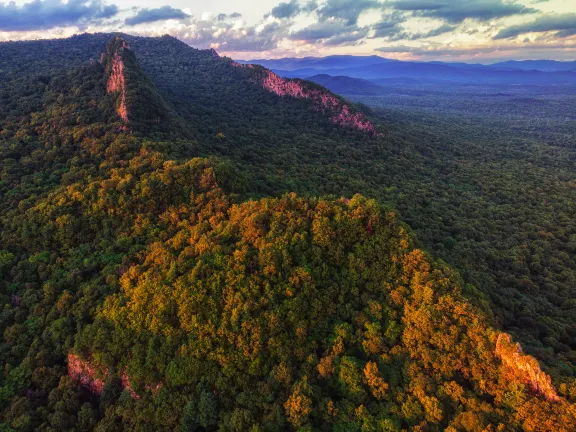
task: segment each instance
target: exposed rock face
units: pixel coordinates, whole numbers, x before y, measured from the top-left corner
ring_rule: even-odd
[[[128,43],[118,37],[116,37],[112,46],[112,52],[105,53],[110,57],[107,59],[108,63],[106,67],[108,73],[107,90],[108,93],[115,93],[120,92],[120,100],[117,107],[117,114],[126,122],[128,122],[128,113],[126,101],[126,90],[124,70],[125,66],[122,57],[123,50],[130,48]]]
[[[83,360],[76,354],[70,353],[68,356],[68,374],[84,388],[97,395],[101,394],[107,381],[110,377],[108,369],[91,362]],[[128,375],[125,370],[121,373],[120,378],[122,387],[129,392],[133,399],[139,399],[142,397],[134,391]],[[155,385],[146,385],[145,388],[153,393],[159,390],[163,384],[161,382]]]
[[[333,94],[328,91],[311,87],[301,80],[286,79],[281,77],[269,70],[265,70],[265,74],[262,84],[264,88],[282,97],[287,96],[312,100],[316,108],[320,111],[326,110],[330,112],[332,121],[336,124],[341,126],[366,132],[372,135],[378,135],[373,124],[368,119],[364,114],[355,112],[349,105]]]
[[[106,368],[102,368],[83,360],[77,355],[70,353],[68,356],[68,374],[76,381],[91,392],[98,395],[103,391],[106,381],[109,376],[108,370]]]
[[[134,391],[130,381],[129,377],[126,372],[127,371],[123,371],[121,375],[121,381],[122,387],[128,391],[133,399],[139,399],[142,397],[139,395]]]
[[[535,392],[550,401],[559,401],[560,399],[551,381],[551,377],[542,371],[537,360],[531,356],[524,354],[519,343],[513,343],[512,338],[509,334],[501,333],[497,340],[495,353],[501,360],[505,370],[509,377],[515,380],[519,381],[528,386]]]

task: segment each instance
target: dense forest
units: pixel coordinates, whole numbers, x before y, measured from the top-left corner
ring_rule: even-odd
[[[210,51],[196,50],[171,37],[151,38],[97,34],[60,40],[0,44],[0,291],[1,315],[0,431],[230,430],[447,431],[571,431],[576,422],[575,315],[574,145],[569,134],[544,146],[541,139],[496,137],[502,130],[433,118],[423,121],[415,114],[350,104],[316,85],[298,81],[279,83],[304,97],[281,96],[266,87],[267,70],[241,66]],[[345,115],[374,123],[377,134],[336,122]],[[543,363],[522,352],[516,341]],[[438,134],[447,127],[453,138]],[[322,108],[317,100],[334,103]]]

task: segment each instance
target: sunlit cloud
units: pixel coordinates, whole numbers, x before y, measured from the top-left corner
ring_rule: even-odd
[[[43,37],[63,37],[83,31],[124,32],[143,36],[169,34],[199,48],[214,48],[226,56],[242,58],[343,54],[378,54],[400,59],[455,58],[476,60],[498,55],[508,58],[525,58],[532,56],[573,60],[576,56],[569,48],[576,44],[576,5],[570,6],[571,0],[409,0],[260,0],[244,4],[228,0],[219,1],[222,10],[212,10],[212,3],[197,2],[191,6],[182,0],[169,0],[159,5],[143,4],[136,6],[128,0],[34,0],[28,3],[0,3],[0,40],[19,40]]]

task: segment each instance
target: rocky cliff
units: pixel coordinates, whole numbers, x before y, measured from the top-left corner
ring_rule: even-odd
[[[329,91],[310,82],[298,79],[289,79],[283,78],[268,69],[262,68],[258,70],[254,81],[270,92],[274,93],[281,97],[292,97],[302,99],[307,99],[312,101],[317,110],[328,113],[332,122],[340,126],[365,132],[372,136],[378,136],[380,135],[371,121],[363,114],[354,110],[350,104]],[[257,69],[251,64],[242,64],[232,61],[232,66],[239,68]]]
[[[129,44],[117,36],[108,45],[105,52],[102,54],[101,61],[105,68],[108,77],[107,84],[107,93],[118,94],[118,100],[116,106],[116,110],[119,116],[126,122],[128,122],[128,111],[126,99],[126,90],[125,67],[123,56],[124,51],[130,49]]]
[[[101,366],[94,362],[85,360],[73,353],[69,353],[68,358],[68,375],[82,386],[93,394],[100,395],[111,376],[109,372],[108,368]],[[127,390],[133,399],[140,399],[141,397],[133,388],[130,378],[124,369],[120,375],[121,384],[123,389]],[[163,383],[161,382],[151,386],[146,384],[145,389],[154,393],[162,387]]]
[[[550,401],[559,401],[560,399],[552,383],[549,375],[542,371],[537,360],[531,356],[524,354],[520,344],[512,342],[512,338],[509,334],[501,333],[497,338],[495,354],[501,359],[505,373],[513,380],[521,382],[529,387],[535,392]]]
[[[77,382],[92,393],[99,395],[103,390],[107,380],[109,377],[109,373],[107,368],[102,368],[96,365],[81,359],[77,354],[70,353],[68,356],[68,374]]]
[[[262,82],[262,86],[266,89],[280,96],[287,96],[312,100],[318,111],[324,111],[328,112],[332,121],[337,125],[366,132],[372,135],[377,135],[375,127],[364,114],[357,112],[347,103],[327,90],[314,86],[305,81],[297,79],[286,79],[281,77],[269,70],[265,70]]]

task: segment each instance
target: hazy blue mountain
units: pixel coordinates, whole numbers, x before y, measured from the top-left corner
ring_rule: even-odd
[[[431,80],[435,82],[453,82],[469,84],[565,84],[576,83],[576,62],[561,62],[549,60],[521,61],[509,61],[490,65],[472,64],[459,62],[449,63],[436,61],[432,62],[409,62],[388,59],[378,56],[359,56],[344,55],[319,58],[315,57],[274,59],[270,60],[262,59],[239,62],[259,64],[271,69],[283,77],[296,78],[309,78],[321,74],[336,77],[346,76],[353,78],[368,80],[397,79]]]
[[[576,71],[576,61],[565,62],[550,60],[526,60],[524,61],[509,61],[492,64],[490,67],[512,70],[535,70],[547,72]]]
[[[406,62],[393,62],[385,64],[372,65],[343,69],[331,69],[323,70],[322,73],[334,76],[346,76],[368,80],[377,80],[395,78],[409,78],[413,79],[440,82],[452,82],[472,84],[550,84],[567,84],[576,83],[576,72],[550,72],[519,70],[507,70],[478,65],[465,66],[461,65],[455,66],[446,64]],[[319,73],[312,69],[289,70],[272,69],[278,74],[285,77],[298,78],[309,78]]]
[[[387,90],[371,81],[345,76],[332,76],[325,74],[319,74],[308,78],[308,80],[312,81],[325,87],[333,92],[340,94],[367,95],[379,95],[387,92]]]
[[[238,63],[245,64],[259,64],[270,69],[278,69],[287,71],[296,70],[305,70],[316,71],[331,69],[340,69],[397,62],[396,60],[387,59],[379,56],[364,56],[342,55],[334,55],[336,56],[320,57],[291,58],[273,59],[259,59],[247,61],[239,60]]]

